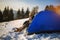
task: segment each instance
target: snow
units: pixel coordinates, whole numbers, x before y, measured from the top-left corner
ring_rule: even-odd
[[[12,28],[17,28],[22,27],[22,25],[25,21],[29,19],[30,18],[26,18],[26,19],[15,20],[13,21],[0,23],[0,40],[60,40],[60,33],[52,33],[50,34],[46,33],[36,34],[30,35],[26,35],[26,29],[22,30],[24,31],[18,32],[14,32],[14,29]]]

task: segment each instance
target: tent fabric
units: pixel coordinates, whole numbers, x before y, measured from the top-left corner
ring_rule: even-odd
[[[42,11],[37,14],[34,18],[32,22],[29,26],[27,30],[29,34],[30,33],[36,33],[49,31],[48,32],[54,31],[52,32],[56,31],[60,31],[60,18],[57,14],[52,11],[44,10],[46,11]]]

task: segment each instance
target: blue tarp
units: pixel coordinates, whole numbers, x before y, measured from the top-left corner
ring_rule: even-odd
[[[57,15],[59,14],[57,14],[52,11],[44,10],[46,11],[42,11],[37,14],[34,18],[32,22],[29,26],[27,30],[28,32],[29,33],[33,33],[42,32],[46,31],[44,32],[49,31],[60,31],[60,17]]]

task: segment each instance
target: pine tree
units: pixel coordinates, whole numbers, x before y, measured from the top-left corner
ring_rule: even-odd
[[[3,15],[1,9],[0,11],[0,22],[4,21],[3,20]]]
[[[28,7],[25,14],[25,18],[28,18],[29,16],[29,14],[30,12]]]
[[[48,6],[48,4],[45,8],[45,10],[49,10],[54,11],[55,7],[52,5]]]
[[[20,18],[21,14],[20,9],[18,9],[17,14],[17,19],[20,19],[21,17]]]
[[[13,9],[10,9],[9,17],[11,21],[12,19],[13,21],[14,17]]]
[[[5,21],[9,21],[9,7],[6,8],[6,6],[3,12],[3,20]]]
[[[49,6],[47,5],[45,8],[45,10],[48,10]]]
[[[21,18],[24,18],[24,13],[25,15],[23,7],[21,13]]]
[[[6,6],[3,12],[3,20],[6,21],[7,17],[7,12],[6,14],[7,11]]]

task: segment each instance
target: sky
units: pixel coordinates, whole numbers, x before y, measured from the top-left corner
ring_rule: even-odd
[[[33,7],[38,6],[39,6],[39,11],[44,10],[45,6],[48,5],[52,5],[57,6],[55,5],[60,5],[60,0],[0,0],[0,9],[3,10],[4,10],[5,6],[9,6],[9,8],[14,8],[12,9],[16,10],[24,8],[25,11],[27,8],[28,7],[31,11]]]

